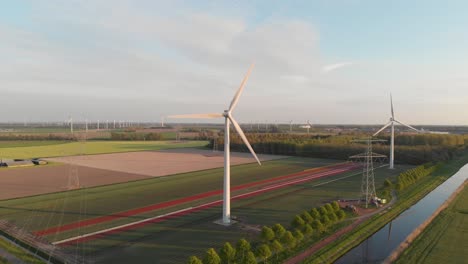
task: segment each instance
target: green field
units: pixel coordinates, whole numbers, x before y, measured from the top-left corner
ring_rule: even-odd
[[[220,217],[222,207],[218,206],[183,217],[108,236],[101,239],[84,243],[80,247],[94,251],[107,248],[111,249],[94,253],[99,261],[105,263],[127,263],[133,259],[137,260],[142,263],[151,259],[158,259],[158,263],[182,263],[191,255],[197,255],[202,256],[206,249],[212,247],[218,248],[226,241],[234,243],[242,237],[253,238],[257,237],[257,233],[245,230],[237,226],[226,228],[212,223]],[[287,187],[283,189],[246,199],[239,200],[232,203],[232,213],[244,223],[255,226],[270,225],[278,223],[288,226],[292,218],[296,214],[329,201],[341,198],[351,198],[359,196],[361,180],[361,173],[357,171],[343,174],[294,186]],[[394,172],[384,168],[376,170],[376,186],[381,186],[386,177],[396,175],[407,167],[401,167]],[[323,183],[347,176],[351,177],[327,184]],[[203,236],[203,240],[198,239]]]
[[[206,145],[207,141],[186,141],[179,143],[175,143],[167,141],[98,141],[76,142],[70,142],[52,141],[50,145],[47,141],[24,141],[16,142],[8,141],[7,146],[0,148],[0,157],[5,158],[19,158],[52,157],[85,154],[96,154],[109,153],[154,150],[168,149],[173,148],[196,147],[201,147]],[[0,140],[0,146],[2,143]]]
[[[0,201],[0,218],[14,221],[21,226],[27,226],[29,230],[36,230],[82,219],[95,217],[175,199],[222,188],[223,174],[223,168],[179,174],[168,177],[160,177],[124,183],[65,192],[8,200]],[[262,167],[255,164],[246,164],[232,167],[232,186],[287,174],[302,171],[309,168],[327,165],[337,161],[303,158],[291,158],[287,159],[264,162]],[[86,214],[80,212],[85,202],[86,204]],[[33,211],[34,222],[30,220]],[[135,219],[122,219],[131,222]],[[210,199],[219,199],[218,195]],[[161,214],[161,210],[153,213]],[[173,207],[168,210],[174,211]],[[71,236],[77,234],[67,234]]]
[[[133,182],[19,199],[9,200],[0,202],[0,217],[13,221],[19,226],[32,231],[88,218],[92,218],[163,201],[170,200],[215,189],[222,189],[222,169],[208,170]],[[226,228],[211,223],[220,217],[221,207],[217,206],[212,208],[167,221],[124,232],[81,244],[74,249],[83,254],[98,258],[100,263],[127,263],[133,259],[140,263],[158,258],[158,263],[181,263],[190,255],[199,255],[209,247],[216,247],[227,241],[234,242],[242,237],[257,236],[253,233],[236,227]],[[341,198],[350,198],[359,196],[361,180],[361,171],[355,171],[295,186],[289,187],[246,199],[233,201],[232,206],[234,215],[251,225],[270,225],[278,222],[287,225],[295,214],[319,205],[324,202]],[[266,162],[261,167],[254,164],[239,165],[232,168],[232,180],[233,186],[244,183],[300,171],[309,168],[327,165],[337,161],[305,158],[290,158]],[[182,205],[96,225],[55,235],[51,235],[47,238],[53,241],[117,225],[135,221],[152,216],[221,198],[220,196]],[[410,167],[402,166],[393,171],[384,168],[376,170],[376,187],[381,186],[386,177],[395,175]],[[346,176],[351,177],[320,186],[320,184]],[[203,242],[198,238],[203,235]]]
[[[140,207],[222,188],[223,169],[219,168],[131,182],[17,199],[0,201],[0,218],[8,220],[29,231],[36,231],[59,225],[116,213]],[[158,263],[181,263],[190,255],[200,255],[209,247],[217,247],[226,241],[234,242],[242,237],[256,236],[256,234],[238,227],[226,228],[211,223],[220,217],[221,208],[218,206],[171,220],[116,234],[81,244],[72,249],[105,263],[127,263],[135,259],[140,262],[158,259]],[[287,225],[295,214],[338,198],[353,198],[359,196],[361,181],[361,171],[355,171],[295,186],[290,186],[276,191],[232,202],[233,214],[249,225],[270,225],[278,222]],[[49,145],[45,147],[38,145],[34,146],[3,148],[2,153],[6,153],[12,157],[34,157],[57,156],[78,154],[84,149],[86,154],[148,150],[176,147],[201,146],[207,142],[188,142],[184,144],[171,144],[167,142],[134,142],[88,141],[85,146],[78,142]],[[330,160],[294,157],[286,159],[264,162],[262,166],[247,164],[232,167],[232,186],[288,174],[340,162],[335,160]],[[207,202],[220,199],[221,194],[189,203],[90,226],[81,229],[64,232],[57,235],[49,235],[47,239],[54,241],[127,223]],[[382,186],[384,178],[396,175],[411,166],[402,166],[392,171],[385,168],[376,170],[376,187]],[[242,191],[233,192],[232,195],[254,190],[256,186]],[[351,175],[351,177],[327,184],[323,183]],[[200,234],[204,237],[203,241],[199,240]]]
[[[468,189],[466,186],[464,189],[451,204],[434,219],[431,223],[413,242],[408,249],[405,250],[395,263],[425,263],[429,264],[436,263],[468,263],[468,257],[467,253],[468,245]]]
[[[45,146],[61,144],[70,143],[69,141],[56,141],[52,140],[36,141],[21,141],[15,140],[17,141],[0,141],[0,153],[2,152],[1,148],[11,148],[24,147],[41,146]]]

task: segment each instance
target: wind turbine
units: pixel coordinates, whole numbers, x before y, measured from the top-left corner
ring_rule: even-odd
[[[293,120],[290,120],[289,124],[290,128],[290,133],[292,133],[292,126]]]
[[[307,124],[305,125],[299,126],[302,128],[306,128],[307,130],[307,134],[309,134],[309,131],[312,126],[309,120],[307,120]]]
[[[70,115],[68,121],[67,119],[67,124],[70,125],[70,131],[73,135],[73,120],[71,116]]]
[[[254,65],[252,64],[249,69],[240,86],[230,104],[229,108],[222,113],[196,114],[169,116],[172,118],[220,118],[224,117],[225,121],[224,146],[224,174],[223,197],[223,209],[222,224],[227,225],[231,224],[230,199],[231,199],[230,194],[230,124],[231,122],[236,131],[242,139],[244,143],[260,166],[261,163],[251,146],[242,130],[237,121],[233,118],[232,113],[236,106],[245,86]]]
[[[390,93],[391,112],[391,116],[388,123],[386,124],[379,130],[375,133],[372,135],[375,136],[377,135],[384,130],[389,126],[391,126],[391,133],[390,154],[390,162],[389,167],[390,169],[394,169],[394,141],[395,135],[394,127],[395,123],[396,123],[409,128],[419,133],[420,131],[415,128],[400,121],[395,118],[393,104],[392,96]]]

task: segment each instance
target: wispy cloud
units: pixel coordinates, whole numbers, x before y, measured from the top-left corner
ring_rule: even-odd
[[[322,73],[328,73],[344,67],[345,67],[355,64],[352,62],[341,62],[339,63],[332,64],[328,65],[325,65],[322,69]]]

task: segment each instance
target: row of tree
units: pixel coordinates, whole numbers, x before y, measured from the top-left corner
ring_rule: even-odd
[[[425,164],[401,173],[397,178],[397,182],[395,186],[396,191],[397,190],[402,190],[415,183],[422,178],[427,176],[434,172],[436,170],[441,166],[440,163],[435,165],[431,164]]]
[[[235,248],[227,241],[218,252],[213,247],[207,250],[203,260],[195,256],[191,256],[188,261],[189,264],[209,264],[252,263],[258,263],[259,258],[264,264],[273,257],[276,257],[276,262],[288,257],[291,255],[293,249],[309,241],[313,237],[322,233],[335,223],[346,218],[346,214],[340,207],[336,201],[324,205],[318,208],[313,208],[309,211],[305,211],[295,216],[291,222],[289,230],[278,223],[270,227],[263,226],[260,233],[260,239],[256,243],[255,250],[253,250],[251,245],[246,239],[240,239],[236,244]]]
[[[163,138],[161,134],[153,132],[148,133],[136,132],[111,132],[111,140],[132,141],[155,141],[162,140]]]
[[[273,133],[246,133],[247,136],[251,144],[276,141],[274,142],[297,143],[326,144],[348,145],[353,144],[352,140],[357,138],[368,137],[366,134],[344,135],[317,135],[295,134]],[[418,146],[422,145],[437,146],[461,146],[468,145],[468,135],[445,134],[401,134],[399,135],[395,135],[395,144],[401,146]],[[386,134],[382,134],[377,137],[388,141],[384,144],[388,145],[390,141],[390,135]],[[241,139],[237,137],[231,141],[234,142]],[[222,140],[222,135],[219,133],[218,138]],[[231,136],[236,137],[235,133]]]
[[[348,135],[332,136],[316,136],[281,134],[247,134],[249,141],[256,152],[258,153],[278,155],[301,156],[319,158],[339,159],[346,160],[351,156],[365,151],[366,146],[360,143],[356,143],[352,141],[353,137]],[[395,147],[395,152],[396,162],[417,165],[429,162],[446,161],[458,155],[465,150],[464,140],[464,136],[458,135],[402,135],[398,137],[401,142],[407,142]],[[248,151],[248,150],[236,133],[231,136],[231,149],[237,151]],[[383,144],[375,144],[373,147],[374,152],[385,154],[389,152],[390,148],[388,142]],[[211,139],[209,148],[213,146],[213,140],[217,140],[219,148],[223,148],[223,137],[219,137],[215,139]]]
[[[54,133],[46,134],[20,134],[10,133],[8,134],[0,134],[0,141],[33,141],[54,140],[74,140],[76,139],[72,136],[74,135],[66,134],[52,134]]]
[[[468,145],[468,138],[466,135],[446,134],[403,134],[399,135],[395,135],[395,144],[398,145],[414,146],[419,145],[442,146],[459,146]],[[387,140],[389,143],[390,135],[382,134],[379,138]]]

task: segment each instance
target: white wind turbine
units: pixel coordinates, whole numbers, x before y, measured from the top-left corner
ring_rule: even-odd
[[[73,120],[71,116],[69,116],[69,119],[67,121],[67,125],[71,126],[70,127],[70,132],[73,133],[74,132],[73,129]]]
[[[249,69],[240,86],[230,104],[229,108],[222,113],[197,114],[181,115],[169,116],[172,118],[219,118],[224,117],[225,121],[224,146],[224,173],[223,196],[223,209],[222,224],[227,225],[231,224],[230,201],[231,197],[230,196],[230,123],[232,123],[236,131],[242,139],[244,143],[247,147],[260,166],[261,163],[251,146],[241,128],[237,122],[232,116],[232,112],[235,108],[242,93],[254,65],[252,64]]]
[[[391,126],[391,133],[390,154],[390,161],[389,168],[392,169],[394,168],[394,136],[395,138],[394,127],[395,123],[397,123],[403,126],[405,126],[417,132],[421,132],[419,130],[396,119],[394,115],[394,110],[393,105],[392,96],[390,93],[391,109],[391,116],[388,123],[386,124],[379,130],[375,133],[372,135],[375,136],[377,135],[389,126]]]
[[[309,120],[307,120],[307,124],[305,125],[299,126],[302,128],[306,128],[307,130],[307,134],[309,134],[309,131],[312,126]]]

